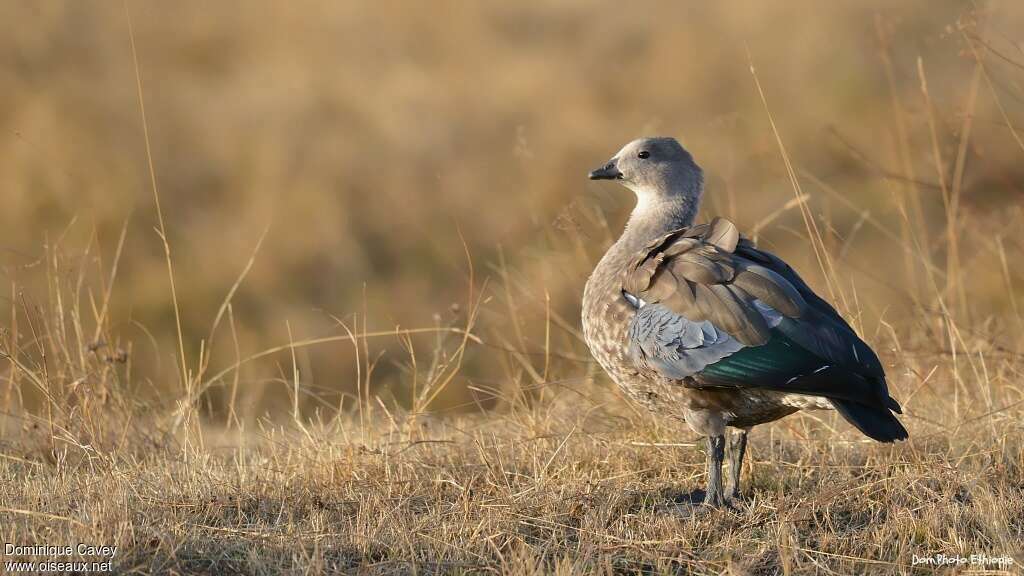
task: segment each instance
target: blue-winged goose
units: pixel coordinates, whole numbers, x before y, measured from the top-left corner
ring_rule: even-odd
[[[693,430],[707,437],[708,481],[704,504],[721,507],[726,501],[720,472],[724,457],[728,452],[728,498],[738,497],[740,471],[749,427],[776,420],[801,409],[834,409],[861,432],[880,442],[907,439],[907,432],[892,412],[901,413],[899,404],[888,394],[884,371],[875,353],[827,302],[816,295],[788,264],[742,237],[732,223],[719,217],[709,224],[693,225],[703,190],[703,175],[691,156],[674,138],[644,138],[629,143],[602,167],[590,173],[590,179],[616,180],[637,194],[637,203],[620,238],[606,253],[590,276],[583,294],[583,329],[591,353],[628,396],[658,413],[684,419]],[[726,427],[736,428],[726,442]]]

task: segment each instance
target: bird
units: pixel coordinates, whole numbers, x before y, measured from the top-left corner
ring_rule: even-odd
[[[734,223],[720,216],[704,224],[694,224],[704,192],[704,174],[690,153],[673,137],[649,137],[630,141],[605,164],[589,173],[589,179],[614,181],[635,193],[636,203],[622,233],[602,257],[585,284],[582,301],[583,334],[592,355],[628,398],[658,414],[680,419],[706,440],[707,475],[703,498],[696,496],[693,509],[709,510],[730,507],[741,498],[740,474],[750,428],[808,409],[833,409],[863,434],[881,443],[908,439],[908,432],[894,414],[903,413],[898,402],[889,394],[884,369],[875,352],[857,334],[832,305],[817,295],[790,265],[740,234]],[[725,488],[721,477],[725,457],[729,458]]]

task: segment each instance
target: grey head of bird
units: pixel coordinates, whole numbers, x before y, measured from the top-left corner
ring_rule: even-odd
[[[592,180],[616,180],[635,193],[638,201],[638,208],[642,209],[646,206],[660,204],[666,201],[677,202],[694,207],[698,206],[703,187],[703,173],[689,152],[682,147],[676,139],[669,137],[647,137],[630,141],[603,166],[590,172],[588,177]]]

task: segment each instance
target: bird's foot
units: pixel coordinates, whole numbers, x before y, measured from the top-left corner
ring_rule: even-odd
[[[732,503],[721,496],[723,495],[706,494],[702,491],[697,490],[689,494],[670,502],[655,507],[655,512],[668,514],[682,518],[689,518],[702,517],[718,511],[735,509]]]
[[[707,492],[703,501],[703,503],[707,506],[715,508],[721,508],[727,506],[727,501],[720,487],[717,491],[713,490]]]
[[[732,504],[728,502],[716,505],[703,502],[696,503],[671,503],[661,506],[656,511],[682,519],[697,518],[705,517],[724,512],[736,512],[736,508]]]
[[[696,503],[669,503],[659,507],[656,511],[682,519],[697,518],[707,516],[718,509],[712,506],[707,505],[702,502]]]

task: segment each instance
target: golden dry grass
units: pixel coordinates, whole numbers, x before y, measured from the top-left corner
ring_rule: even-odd
[[[1021,312],[1024,157],[1024,10],[1012,2],[741,3],[718,6],[656,1],[641,9],[579,1],[529,5],[497,3],[46,3],[11,0],[0,5],[0,85],[0,161],[3,298],[0,343],[0,540],[15,544],[116,544],[115,571],[144,573],[689,573],[778,574],[931,573],[914,556],[987,554],[1016,561],[986,573],[1018,573],[1024,558],[1024,323]],[[833,414],[806,413],[754,430],[745,498],[737,510],[686,520],[664,509],[703,483],[703,454],[688,429],[639,413],[612,390],[582,344],[577,321],[582,284],[630,206],[628,192],[584,183],[583,175],[631,137],[652,133],[679,135],[708,172],[706,216],[722,214],[790,262],[844,313],[881,355],[912,440],[892,447],[867,442]]]
[[[911,565],[915,554],[1011,556],[1017,566],[987,566],[989,574],[1016,573],[1020,562],[1024,512],[1020,405],[991,414],[979,413],[955,428],[908,417],[912,441],[896,446],[874,445],[833,418],[794,417],[756,432],[745,474],[747,496],[737,509],[686,520],[664,509],[703,482],[704,460],[693,434],[637,417],[612,396],[566,394],[562,400],[500,414],[441,420],[391,413],[380,426],[362,429],[348,420],[250,432],[245,438],[208,431],[201,449],[190,450],[168,440],[154,420],[137,420],[105,440],[90,437],[88,446],[63,440],[58,462],[38,457],[42,450],[7,443],[2,463],[3,541],[49,543],[86,542],[118,545],[115,567],[122,572],[231,574],[322,573],[518,573],[791,574],[931,573],[935,568]],[[947,402],[925,391],[907,411],[948,422],[955,418]],[[38,442],[45,443],[46,431],[37,431]]]

